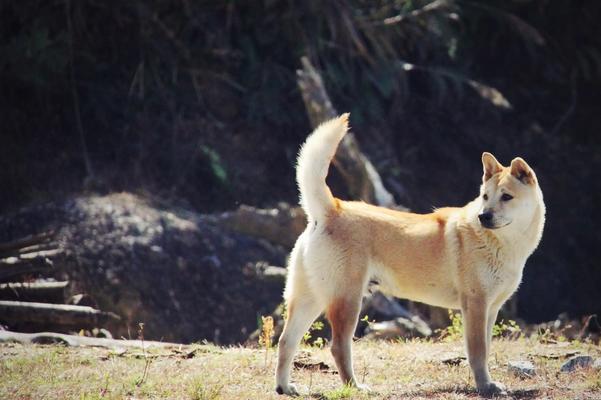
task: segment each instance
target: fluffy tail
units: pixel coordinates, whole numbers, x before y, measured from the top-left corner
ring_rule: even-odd
[[[339,117],[328,121],[320,125],[308,138],[300,150],[297,163],[296,174],[297,182],[300,192],[300,203],[308,217],[309,221],[323,220],[330,210],[335,207],[333,196],[325,181],[330,163],[335,154],[338,145],[348,130],[348,120],[349,114],[344,114]]]

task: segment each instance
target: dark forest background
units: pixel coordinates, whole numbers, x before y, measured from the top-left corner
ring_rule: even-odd
[[[208,213],[233,209],[242,204],[268,208],[282,202],[297,203],[294,164],[298,148],[311,128],[296,81],[301,56],[307,56],[319,70],[337,111],[350,112],[353,132],[398,202],[420,213],[445,205],[461,205],[477,196],[481,175],[481,151],[492,151],[505,164],[519,154],[537,171],[547,206],[547,224],[541,245],[527,265],[518,303],[518,315],[530,322],[549,320],[564,311],[576,316],[601,312],[601,212],[601,1],[504,0],[370,1],[355,0],[171,1],[27,0],[0,3],[0,214],[8,215],[23,207],[89,193],[132,192],[158,203]],[[333,187],[338,196],[349,197],[334,175]]]

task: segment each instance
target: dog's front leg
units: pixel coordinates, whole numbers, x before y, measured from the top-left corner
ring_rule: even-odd
[[[500,309],[504,302],[498,302],[490,306],[487,318],[488,318],[487,323],[487,345],[488,353],[490,353],[491,349],[493,332],[493,328],[496,321]]]
[[[484,298],[479,296],[462,298],[462,311],[469,364],[474,374],[478,390],[481,394],[486,395],[502,394],[506,391],[502,384],[492,381],[489,372],[487,363],[489,347],[489,342],[487,337],[488,319],[488,306]]]

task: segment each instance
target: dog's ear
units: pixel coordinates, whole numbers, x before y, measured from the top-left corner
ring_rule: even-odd
[[[536,177],[533,170],[530,167],[521,157],[517,157],[512,160],[510,170],[511,168],[511,175],[518,179],[523,183],[528,185],[536,183]]]
[[[484,174],[483,175],[483,180],[484,182],[491,178],[495,174],[502,171],[503,167],[491,153],[485,152],[482,155],[482,161]]]

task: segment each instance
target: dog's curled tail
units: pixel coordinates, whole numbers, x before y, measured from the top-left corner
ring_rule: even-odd
[[[334,198],[325,181],[331,161],[335,154],[338,145],[348,130],[348,120],[349,114],[347,113],[323,123],[309,136],[299,152],[296,171],[297,182],[300,192],[300,203],[310,221],[323,220],[330,210],[335,207]]]

